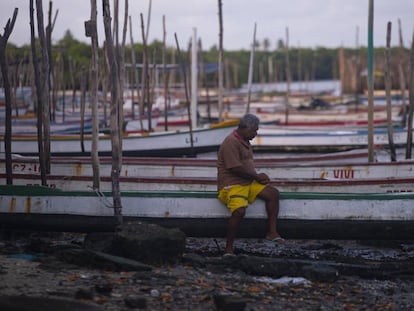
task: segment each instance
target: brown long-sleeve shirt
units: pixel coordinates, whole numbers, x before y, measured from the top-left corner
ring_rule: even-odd
[[[234,131],[225,138],[220,147],[218,153],[217,167],[218,171],[217,181],[219,190],[226,186],[238,184],[241,185],[249,185],[253,180],[236,175],[231,170],[231,168],[242,167],[249,172],[255,172],[255,167],[253,157],[253,151],[249,142],[244,140]]]

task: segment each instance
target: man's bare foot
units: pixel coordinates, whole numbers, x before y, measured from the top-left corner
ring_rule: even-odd
[[[266,236],[266,240],[272,242],[279,243],[284,244],[282,243],[286,243],[286,240],[279,235],[275,235],[277,236]]]

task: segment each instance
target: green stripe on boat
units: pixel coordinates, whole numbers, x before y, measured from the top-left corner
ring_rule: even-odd
[[[406,199],[414,199],[414,193],[322,193],[300,192],[284,192],[280,194],[280,199],[315,200],[313,199],[324,200],[383,200]],[[100,196],[111,197],[112,193],[108,191],[103,192],[95,191],[67,191],[41,186],[11,185],[0,185],[0,195],[29,196]],[[217,191],[125,191],[121,193],[121,197],[149,197],[198,198],[217,198]]]

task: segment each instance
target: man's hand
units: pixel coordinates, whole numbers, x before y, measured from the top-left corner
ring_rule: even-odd
[[[256,181],[262,184],[266,184],[270,183],[270,179],[268,175],[264,173],[261,173],[257,174],[257,176]]]
[[[255,180],[259,183],[264,184],[266,184],[270,183],[270,179],[268,175],[264,173],[257,173],[254,171],[246,171],[246,169],[242,166],[238,166],[240,167],[235,167],[230,169],[233,173],[239,176],[250,180],[251,181]]]

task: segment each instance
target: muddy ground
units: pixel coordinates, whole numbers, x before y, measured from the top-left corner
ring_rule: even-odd
[[[187,238],[185,255],[177,263],[152,267],[150,271],[116,271],[99,268],[78,266],[58,259],[54,254],[54,250],[82,246],[84,236],[80,234],[27,233],[21,234],[2,235],[0,241],[0,310],[140,310],[325,310],[414,310],[414,241],[355,241],[319,240],[289,240],[284,244],[275,244],[259,239],[240,239],[236,241],[236,258],[221,258],[225,239]],[[273,269],[278,265],[286,272]],[[304,269],[312,265],[312,270]]]

